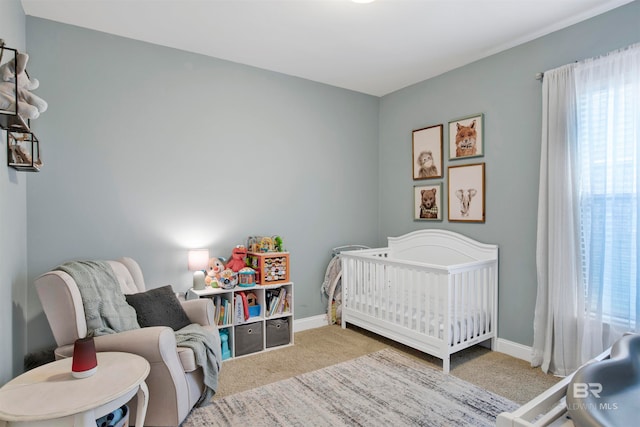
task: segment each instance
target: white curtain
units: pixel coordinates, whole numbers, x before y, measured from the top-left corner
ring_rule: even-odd
[[[579,247],[579,231],[577,213],[575,152],[577,135],[575,86],[574,81],[574,64],[545,72],[542,85],[543,107],[537,239],[537,265],[538,289],[534,321],[534,340],[532,366],[541,366],[544,371],[565,374],[575,369],[578,362],[576,343],[579,336],[577,314],[582,308],[578,295],[582,292]],[[570,342],[574,345],[564,345]]]
[[[640,278],[640,265],[636,262],[640,246],[637,236],[640,205],[636,196],[640,186],[640,44],[600,57],[545,72],[543,82],[543,116],[538,217],[537,258],[538,288],[534,322],[533,366],[541,366],[544,371],[567,375],[604,350],[625,331],[638,331],[638,282]]]

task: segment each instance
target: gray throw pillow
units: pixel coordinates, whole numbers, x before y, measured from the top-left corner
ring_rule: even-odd
[[[127,303],[135,309],[140,327],[163,326],[170,326],[175,332],[192,323],[188,317],[170,285],[149,290],[148,291],[134,294],[125,295]]]

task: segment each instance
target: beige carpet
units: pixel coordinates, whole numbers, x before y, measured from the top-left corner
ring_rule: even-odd
[[[346,329],[333,325],[295,333],[294,345],[288,347],[226,361],[223,364],[220,376],[219,390],[214,399],[219,399],[236,393],[319,369],[392,347],[418,361],[434,368],[441,369],[441,360],[355,327],[350,326]],[[450,374],[455,376],[520,404],[528,401],[557,382],[559,378],[542,373],[540,369],[531,368],[527,362],[479,346],[475,346],[452,355]]]

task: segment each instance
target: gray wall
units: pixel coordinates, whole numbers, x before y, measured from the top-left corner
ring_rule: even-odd
[[[7,167],[7,160],[5,131],[0,131],[0,141],[3,145],[0,151],[0,228],[2,229],[0,243],[0,386],[22,371],[22,359],[26,346],[26,312],[27,292],[26,201],[27,175]],[[0,38],[4,39],[7,46],[23,52],[26,44],[25,17],[19,0],[10,0],[2,3],[0,10]],[[5,54],[3,62],[8,60]]]
[[[129,255],[139,260],[151,287],[171,282],[180,291],[189,287],[190,273],[186,271],[186,249],[197,246],[209,247],[213,254],[225,256],[249,234],[281,234],[292,253],[297,318],[321,314],[324,306],[318,292],[331,247],[345,243],[384,244],[387,237],[426,227],[448,228],[501,246],[500,337],[531,346],[535,287],[535,244],[540,126],[540,85],[533,74],[579,59],[593,56],[639,41],[640,1],[379,99],[291,77],[34,18],[27,18],[28,48],[32,56],[30,72],[43,83],[37,93],[49,101],[50,109],[33,125],[42,141],[45,166],[41,173],[28,176],[27,246],[19,236],[1,247],[12,263],[6,288],[24,285],[24,257],[28,246],[28,303],[29,349],[38,349],[53,342],[31,282],[37,275],[66,260],[80,257],[105,258]],[[487,220],[485,224],[425,223],[412,221],[411,130],[479,112],[485,113],[485,156],[479,160],[487,163]],[[4,209],[5,187],[20,186],[7,178],[0,182],[3,192],[2,223],[17,222],[24,235],[24,209]],[[3,339],[16,341],[16,335],[3,326]],[[19,205],[24,190],[14,197]],[[13,303],[25,312],[23,302]]]
[[[380,238],[402,234],[419,228],[444,227],[486,242],[500,245],[499,337],[526,345],[533,345],[533,315],[536,291],[535,249],[541,126],[541,83],[534,78],[535,74],[573,61],[595,56],[640,41],[640,0],[600,16],[383,97],[380,104]],[[451,223],[447,221],[447,196],[444,200],[444,223],[413,222],[411,209],[413,184],[444,181],[443,191],[446,195],[447,179],[420,181],[413,183],[411,173],[411,130],[442,123],[445,127],[445,147],[448,140],[447,124],[450,120],[481,112],[485,114],[485,157],[444,162],[448,165],[486,162],[486,220],[485,224]]]
[[[42,144],[44,168],[28,182],[28,262],[29,280],[65,261],[77,258],[109,259],[125,255],[139,260],[149,288],[171,283],[178,292],[190,288],[193,274],[187,271],[187,248],[208,247],[212,255],[228,257],[235,245],[245,243],[248,235],[281,235],[291,255],[291,278],[295,283],[295,318],[302,318],[322,313],[325,305],[319,292],[332,247],[353,242],[375,245],[377,233],[378,98],[246,66],[44,20],[27,17],[27,32],[32,59],[30,73],[41,80],[39,95],[49,102],[49,110],[37,120],[36,129]],[[52,338],[32,284],[29,296],[29,347],[34,350],[50,343]]]

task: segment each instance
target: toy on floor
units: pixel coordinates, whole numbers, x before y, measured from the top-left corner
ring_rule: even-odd
[[[232,270],[237,273],[240,270],[246,266],[246,259],[247,251],[245,246],[240,245],[235,247],[232,251],[231,259],[229,261],[226,265],[226,268]]]
[[[225,360],[231,357],[231,353],[228,341],[228,331],[225,329],[219,331],[221,342],[222,356],[222,360]]]

